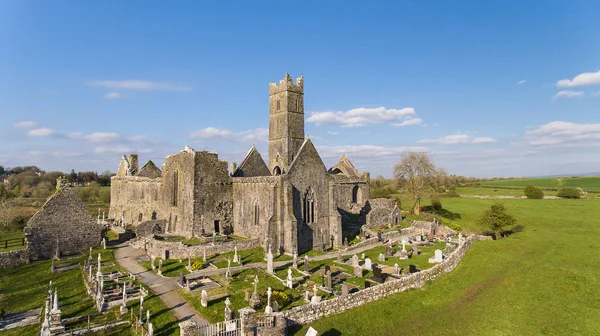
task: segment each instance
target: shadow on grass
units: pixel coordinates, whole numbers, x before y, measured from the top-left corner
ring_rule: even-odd
[[[428,205],[429,206],[425,206],[421,207],[421,211],[440,216],[450,220],[455,220],[460,219],[463,217],[458,213],[456,213],[449,210],[443,208],[441,209],[433,209],[433,207]]]

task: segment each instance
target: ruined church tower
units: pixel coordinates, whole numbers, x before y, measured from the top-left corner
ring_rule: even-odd
[[[294,82],[287,72],[285,78],[280,81],[279,85],[275,83],[270,83],[270,106],[269,141],[269,169],[273,175],[279,175],[286,172],[304,141],[304,93],[303,88],[304,80],[302,75]]]

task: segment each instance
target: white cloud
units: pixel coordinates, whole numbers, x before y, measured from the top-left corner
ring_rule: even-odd
[[[364,158],[368,158],[386,156],[390,156],[397,157],[406,151],[421,152],[429,152],[429,147],[388,147],[372,145],[348,145],[346,146],[319,146],[319,150],[322,157],[338,157],[344,154],[348,155],[349,157]]]
[[[23,122],[18,122],[14,124],[13,123],[13,127],[18,128],[33,128],[38,126],[39,125],[37,122],[29,121],[21,121]]]
[[[133,152],[131,148],[124,146],[98,146],[94,148],[94,152],[98,154],[115,153],[120,154]]]
[[[564,90],[557,92],[554,98],[571,98],[582,97],[584,96],[584,92],[580,91]]]
[[[257,129],[245,131],[240,133],[238,136],[240,136],[239,141],[243,143],[250,143],[254,144],[259,143],[267,143],[268,141],[269,130],[265,128],[255,128]]]
[[[191,91],[193,87],[182,86],[172,85],[174,84],[156,82],[139,80],[124,80],[120,81],[112,80],[98,80],[86,83],[86,86],[93,87],[100,87],[112,89],[132,90],[151,91]]]
[[[39,128],[37,129],[33,129],[27,132],[27,135],[34,137],[45,137],[50,136],[54,134],[54,130],[53,130],[49,128]]]
[[[105,99],[118,99],[123,97],[120,93],[116,92],[108,92],[110,93],[106,93],[104,96]]]
[[[446,145],[457,144],[461,144],[468,143],[469,141],[470,136],[468,134],[464,133],[456,133],[458,134],[454,134],[435,139],[426,139],[418,141],[418,143],[434,143]]]
[[[325,124],[338,124],[344,127],[356,127],[365,126],[369,124],[379,124],[385,122],[403,120],[415,116],[414,108],[409,107],[401,109],[387,109],[383,106],[378,108],[359,108],[353,109],[343,112],[312,112],[308,119],[305,121],[317,124],[317,126]]]
[[[491,137],[477,137],[472,140],[473,145],[474,144],[481,144],[492,143],[496,143],[497,141],[497,140]]]
[[[193,132],[190,135],[191,138],[220,138],[229,139],[234,137],[234,133],[229,130],[224,129],[220,129],[213,127],[208,127],[201,130]]]
[[[517,82],[519,85],[524,84],[527,82],[524,78],[523,80],[520,80]]]
[[[578,124],[570,122],[560,121],[553,121],[537,128],[526,132],[526,136],[528,144],[534,146],[563,146],[570,143],[586,142],[600,140],[600,123],[592,124]]]
[[[559,80],[556,84],[556,86],[561,87],[574,87],[581,86],[600,85],[600,71],[596,72],[590,72],[582,73],[574,77],[572,80],[566,79]]]
[[[327,134],[331,135],[335,135],[333,136],[338,135],[341,133],[338,132],[328,131]]]
[[[423,125],[424,123],[422,119],[418,118],[412,118],[408,119],[399,123],[392,123],[393,126],[399,127],[412,126],[416,126]]]
[[[94,143],[97,143],[112,142],[117,140],[120,139],[120,135],[116,133],[110,133],[96,132],[98,133],[93,133],[84,137],[87,140]]]

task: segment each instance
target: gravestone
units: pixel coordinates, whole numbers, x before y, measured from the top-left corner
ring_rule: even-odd
[[[155,265],[155,260],[156,258],[153,254],[151,257],[151,266],[152,270],[155,270],[156,266]]]
[[[341,264],[343,263],[343,259],[342,256],[341,251],[338,251],[337,256],[337,262]]]
[[[305,273],[309,273],[309,259],[307,255],[305,255],[304,260],[304,271]]]
[[[399,256],[398,254],[399,259],[404,260],[410,259],[409,258],[407,251],[404,249],[400,251]]]
[[[364,288],[366,289],[371,287],[371,283],[369,281],[365,281]]]
[[[269,246],[269,250],[267,254],[267,272],[269,273],[273,273],[273,253],[272,255],[270,244]]]
[[[343,296],[347,296],[348,294],[348,286],[345,282],[343,285],[342,283],[341,290],[341,295]]]
[[[385,257],[386,256],[392,256],[392,250],[391,241],[386,247]]]
[[[307,303],[310,302],[310,293],[307,289],[307,291],[305,291],[304,301]]]
[[[354,267],[354,276],[357,277],[362,277],[362,268],[358,265]]]
[[[273,313],[273,309],[270,302],[271,297],[272,293],[271,287],[268,287],[267,294],[267,305],[265,308],[265,314],[271,314]]]
[[[203,247],[203,261],[205,264],[207,260],[206,255],[206,249],[207,248]]]
[[[213,232],[212,239],[212,245],[215,245],[216,241],[216,232]]]
[[[233,313],[231,309],[231,302],[228,296],[225,300],[225,306],[224,313],[225,321],[229,321],[233,319]]]
[[[344,247],[348,247],[348,237],[344,237],[343,245]]]
[[[294,251],[293,256],[293,266],[296,270],[298,268],[297,263],[297,253],[298,252]]]
[[[318,333],[314,328],[310,327],[309,328],[306,333],[305,336],[318,336]]]
[[[163,261],[161,258],[159,261],[158,271],[158,275],[162,275],[162,267]]]
[[[365,269],[370,270],[372,270],[372,262],[370,258],[366,258],[365,261]]]
[[[324,270],[325,274],[326,273],[330,271],[330,266],[329,265],[325,265]]]
[[[380,253],[378,257],[378,261],[383,262],[386,260],[385,255],[382,253]]]
[[[443,256],[443,252],[440,250],[435,250],[434,258],[434,262],[438,263],[442,262]]]
[[[383,283],[385,279],[385,275],[383,274],[382,269],[378,266],[374,266],[373,269],[373,275],[374,273],[373,279],[378,282],[381,283]]]
[[[394,274],[396,275],[400,275],[400,271],[399,266],[397,263],[394,266]]]
[[[183,271],[180,271],[179,274],[179,282],[180,286],[184,286],[184,278]]]
[[[354,267],[359,266],[359,260],[357,255],[355,253],[352,257],[352,266]]]
[[[419,255],[420,252],[419,251],[417,247],[418,246],[413,245],[412,248],[412,255],[414,256]]]
[[[279,305],[277,301],[274,301],[272,306],[273,310],[273,312],[278,312],[279,310]]]
[[[238,263],[239,263],[239,257],[237,253],[237,246],[234,246],[234,251],[233,262]]]
[[[332,283],[331,272],[329,269],[326,273],[326,287],[328,290],[332,290]]]
[[[191,271],[191,259],[188,255],[188,266],[187,266]]]
[[[202,290],[201,295],[201,304],[203,307],[207,307],[208,305],[208,295],[206,291],[207,290]]]
[[[258,281],[258,276],[255,276],[255,278],[253,282],[254,286],[254,291],[249,301],[250,306],[255,309],[260,305],[260,297],[257,292],[257,287],[259,280]]]
[[[288,268],[288,273],[286,281],[286,286],[291,289],[293,288],[293,283],[292,272],[291,268]]]
[[[365,253],[363,252],[361,255],[361,259],[363,259],[364,261],[365,257]]]

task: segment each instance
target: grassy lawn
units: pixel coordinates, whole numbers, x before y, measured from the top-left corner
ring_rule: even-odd
[[[513,189],[501,189],[477,187],[460,187],[456,188],[456,192],[460,195],[464,195],[468,196],[473,195],[498,196],[524,196],[523,190]],[[544,193],[550,195],[550,194],[554,195],[556,193],[547,191]]]
[[[22,249],[27,247],[22,244],[22,238],[24,237],[24,233],[21,229],[17,231],[10,231],[0,232],[0,252],[7,252],[13,250]],[[5,244],[8,239],[8,246]]]
[[[53,286],[58,289],[59,305],[63,312],[62,317],[66,318],[97,313],[91,298],[86,294],[81,269],[75,269],[53,275],[50,270],[51,260],[39,261],[13,268],[5,269],[0,269],[0,306],[8,313],[18,312],[43,307],[48,289],[49,281],[53,280]],[[151,294],[144,302],[144,307],[151,311],[151,318],[156,330],[158,329],[161,335],[178,335],[178,329],[177,320],[167,309],[159,298]],[[100,324],[105,322],[118,320],[118,308],[113,308],[106,314],[92,318],[92,324]],[[111,246],[106,250],[99,248],[92,249],[95,261],[98,253],[102,254],[103,263],[115,263]],[[30,326],[6,331],[1,335],[31,335],[36,333],[38,326]],[[131,328],[127,327],[105,332],[96,335],[133,335]],[[76,259],[56,262],[56,265],[69,262],[78,261],[83,264],[87,256]],[[139,312],[139,301],[127,303],[129,308]],[[119,268],[116,266],[106,267],[102,271],[108,271]]]
[[[520,179],[498,180],[482,182],[481,184],[487,186],[510,187],[514,187],[523,188],[529,184],[532,184],[540,188],[550,188],[554,189],[564,187],[579,187],[586,191],[600,191],[600,177],[565,177],[561,178],[538,178]]]
[[[379,334],[393,335],[398,333],[416,335],[537,335],[541,334],[564,335],[600,335],[600,321],[596,317],[600,315],[600,269],[596,266],[600,261],[598,237],[600,233],[597,216],[600,211],[600,200],[515,200],[511,199],[502,201],[526,228],[523,232],[501,240],[476,242],[455,270],[427,284],[424,288],[401,293],[347,312],[316,321],[311,325],[321,333],[352,335]],[[477,231],[476,220],[495,200],[458,198],[442,200],[444,207],[462,216],[458,221],[464,229]],[[295,335],[304,335],[306,326]]]

